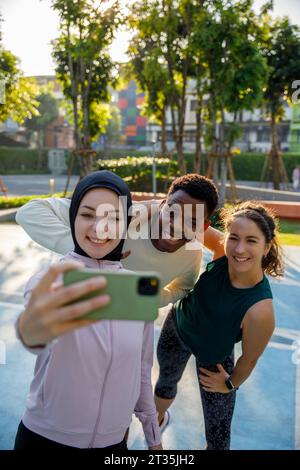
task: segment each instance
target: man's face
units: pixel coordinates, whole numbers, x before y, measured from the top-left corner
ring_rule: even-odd
[[[174,252],[191,240],[195,239],[195,231],[203,231],[203,225],[208,219],[207,209],[206,204],[202,201],[192,197],[182,190],[179,190],[170,195],[162,205],[160,209],[159,219],[160,225],[158,245],[160,250],[168,252]]]

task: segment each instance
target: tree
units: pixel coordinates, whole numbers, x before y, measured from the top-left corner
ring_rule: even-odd
[[[9,51],[2,47],[2,42],[1,31],[0,34],[0,80],[2,91],[2,100],[0,100],[0,123],[2,123],[9,118],[13,119],[16,123],[22,124],[26,118],[29,118],[38,114],[37,105],[35,98],[38,92],[37,87],[33,79],[24,78],[21,70],[19,66],[19,59]]]
[[[142,113],[159,124],[161,127],[161,151],[163,155],[167,153],[166,139],[166,114],[167,108],[170,103],[171,92],[167,67],[161,63],[160,59],[161,55],[161,51],[157,44],[148,37],[146,45],[140,30],[132,39],[128,51],[130,59],[128,65],[128,76],[134,77],[139,87],[145,94],[145,101],[143,106]]]
[[[113,80],[113,64],[109,56],[108,48],[113,38],[114,33],[120,21],[120,12],[118,0],[109,6],[111,2],[105,0],[97,2],[90,0],[54,0],[52,4],[54,9],[60,14],[60,36],[53,43],[54,48],[53,55],[57,65],[56,70],[58,79],[62,84],[64,95],[72,101],[76,148],[78,156],[82,152],[86,155],[81,161],[81,173],[85,174],[92,170],[91,138],[91,122],[96,109],[100,102],[108,102],[109,96],[107,88],[109,82]],[[93,133],[96,134],[94,119],[93,124]]]
[[[189,44],[193,14],[199,3],[195,0],[144,0],[134,4],[132,11],[132,16],[134,20],[134,24],[140,38],[139,47],[139,51],[143,50],[147,54],[151,54],[158,64],[157,67],[167,71],[167,81],[163,84],[163,96],[169,106],[171,112],[173,136],[176,146],[177,156],[179,169],[181,173],[186,173],[186,164],[183,152],[183,145],[186,110],[188,75],[192,59],[190,52]],[[167,82],[167,94],[165,93],[164,86]]]
[[[173,134],[176,145],[179,169],[183,174],[186,170],[183,152],[183,141],[186,113],[187,93],[193,93],[197,97],[196,112],[196,155],[194,163],[194,171],[200,171],[201,155],[201,142],[204,131],[212,130],[212,154],[220,156],[222,171],[222,182],[221,199],[225,190],[227,167],[223,158],[230,149],[229,142],[236,133],[236,124],[226,126],[225,111],[233,112],[235,118],[242,109],[252,109],[261,102],[267,71],[265,61],[258,49],[256,42],[257,19],[252,9],[252,0],[200,0],[144,0],[134,5],[132,14],[137,34],[132,41],[131,48],[135,73],[139,81],[143,83],[148,96],[148,102],[155,111],[160,93],[164,99],[163,103],[169,106],[171,111]],[[203,114],[207,113],[207,107],[209,111],[212,126],[203,127]],[[214,167],[214,178],[218,180],[218,160],[216,157]],[[208,97],[208,107],[204,103],[204,97]],[[225,131],[230,127],[230,139]],[[151,103],[151,96],[155,97]]]
[[[269,160],[265,168],[271,167],[273,184],[274,189],[280,189],[280,182],[286,179],[286,172],[279,148],[277,123],[283,118],[284,114],[283,106],[285,101],[291,102],[293,93],[292,84],[294,80],[300,76],[300,31],[298,27],[290,23],[288,18],[284,18],[272,20],[267,10],[262,17],[262,24],[265,34],[260,43],[261,51],[267,61],[269,72],[268,80],[264,95],[265,101],[267,108],[267,112],[270,117],[272,142],[269,156]]]
[[[42,149],[44,145],[45,135],[45,131],[49,124],[51,124],[58,116],[58,106],[57,101],[53,95],[48,91],[46,90],[36,97],[37,105],[37,109],[39,114],[25,121],[25,126],[29,129],[38,133],[37,144],[38,142],[38,157],[37,168],[41,170],[42,164]]]
[[[211,161],[212,171],[215,181],[218,182],[218,162],[221,161],[221,178],[220,199],[222,204],[225,198],[225,193],[229,158],[232,135],[236,133],[236,125],[238,113],[244,109],[250,110],[262,103],[263,95],[263,89],[266,83],[267,69],[266,62],[259,50],[256,42],[257,26],[257,19],[252,9],[252,0],[241,0],[237,2],[230,0],[204,0],[198,14],[197,19],[193,24],[191,45],[194,51],[193,55],[202,67],[202,75],[205,81],[204,86],[200,88],[200,99],[206,92],[209,97],[209,103],[212,126],[212,157]],[[233,122],[230,126],[226,125],[225,111],[232,113],[234,117]]]

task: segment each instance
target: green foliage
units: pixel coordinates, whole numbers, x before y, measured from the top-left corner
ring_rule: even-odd
[[[300,30],[298,26],[292,24],[287,17],[271,20],[268,14],[262,18],[262,28],[266,29],[265,35],[260,44],[261,53],[267,61],[269,72],[267,85],[265,89],[265,99],[271,113],[275,113],[277,119],[281,119],[283,115],[283,111],[282,106],[285,99],[291,101],[291,97],[293,93],[292,84],[295,79],[300,76]]]
[[[121,177],[131,177],[134,179],[136,179],[150,173],[152,174],[152,169],[153,157],[134,157],[128,156],[121,158],[117,159],[105,160],[98,160],[96,164],[99,170],[106,169],[117,173]],[[171,176],[175,176],[178,172],[177,167],[177,163],[167,158],[161,158],[159,157],[155,159],[156,163],[156,173],[157,177],[161,177],[167,173]]]
[[[207,74],[209,82],[207,88],[213,99],[213,104],[218,112],[225,109],[230,112],[234,112],[244,109],[252,109],[262,102],[263,94],[263,89],[266,82],[267,70],[266,61],[259,51],[256,40],[257,30],[257,20],[249,0],[243,0],[234,3],[230,0],[205,0],[203,9],[198,9],[198,14],[194,22],[193,35],[193,51],[197,56]]]
[[[130,157],[126,156],[126,150],[111,150],[109,156],[103,151],[97,152],[98,159],[95,164],[97,169],[109,169],[118,173],[121,177],[130,178],[135,181],[143,177],[152,175],[152,157],[138,151],[131,151]],[[37,149],[10,148],[0,147],[0,174],[28,174],[37,172]],[[236,178],[238,180],[259,181],[265,158],[265,154],[261,153],[242,153],[242,154],[234,156],[232,160]],[[157,175],[159,179],[166,179],[174,177],[179,174],[177,162],[160,156],[156,156],[157,170]],[[284,153],[283,157],[288,174],[291,179],[292,172],[295,166],[300,164],[300,154]],[[185,154],[188,172],[193,172],[194,153]],[[203,175],[207,168],[207,156],[203,155]],[[43,174],[49,171],[45,162],[42,170]],[[43,161],[46,162],[47,149],[44,149],[44,156]],[[79,168],[75,166],[74,173],[78,173]]]
[[[104,134],[106,132],[110,117],[111,117],[109,104],[93,101],[89,107],[89,128],[92,141],[98,139],[100,135]]]
[[[63,193],[54,193],[56,194],[38,195],[25,196],[15,197],[6,197],[0,196],[0,209],[5,209],[16,208],[21,207],[33,199],[41,198],[58,197],[63,197]],[[71,193],[67,193],[67,197],[68,197],[72,194]]]
[[[22,124],[26,118],[30,118],[38,114],[36,107],[38,106],[35,98],[38,92],[36,84],[33,79],[24,78],[19,67],[19,60],[9,51],[2,48],[1,39],[0,40],[0,80],[4,85],[4,103],[0,103],[0,124],[4,122],[6,119],[11,118],[17,122]]]
[[[122,158],[107,160],[98,160],[96,163],[96,169],[101,170],[106,169],[116,173],[126,181],[128,182],[131,190],[148,191],[152,191],[152,165],[153,161],[152,157],[132,157],[128,156]],[[156,161],[156,176],[159,191],[165,191],[170,180],[179,175],[177,163],[167,158],[159,158],[159,157],[155,159]]]
[[[208,145],[213,146],[217,132],[217,119],[222,125],[219,138],[221,153],[230,148],[233,140],[239,131],[236,124],[231,126],[231,132],[225,135],[225,110],[236,114],[243,109],[252,109],[261,104],[267,76],[267,64],[257,45],[258,22],[250,0],[240,0],[236,2],[229,0],[178,0],[142,0],[134,3],[130,19],[137,32],[130,43],[129,52],[131,60],[129,67],[142,90],[146,93],[144,112],[147,116],[162,124],[167,105],[171,110],[173,138],[175,142],[180,170],[184,172],[185,162],[181,156],[187,92],[187,85],[192,86],[197,100],[197,138],[199,143],[201,134]],[[207,102],[203,105],[203,96],[209,96]],[[199,144],[196,159],[200,163]]]
[[[17,148],[9,147],[0,147],[0,174],[20,174],[24,173],[26,174],[35,173],[37,170],[38,150],[36,149]],[[43,149],[43,165],[40,172],[45,173],[49,172],[47,165],[47,149]]]
[[[187,94],[188,72],[191,66],[192,59],[189,49],[190,34],[193,14],[197,1],[191,0],[142,0],[134,4],[131,11],[131,18],[132,24],[137,32],[132,41],[129,50],[134,75],[141,88],[146,94],[146,101],[144,109],[144,113],[159,123],[163,125],[167,106],[171,109],[173,139],[176,145],[178,162],[181,172],[185,173],[185,163],[183,155],[183,132],[186,115],[185,111]],[[162,132],[162,148],[166,138]]]
[[[58,104],[56,99],[51,93],[47,92],[43,92],[36,97],[36,99],[38,108],[37,109],[39,114],[25,121],[25,126],[29,129],[36,131],[45,130],[49,124],[55,120],[58,116]]]
[[[114,81],[113,74],[113,66],[108,49],[113,37],[116,28],[120,21],[118,1],[110,6],[103,2],[97,2],[86,0],[76,2],[69,0],[52,0],[53,7],[58,13],[60,17],[60,36],[53,43],[53,54],[56,64],[56,71],[58,79],[61,83],[65,97],[71,100],[73,109],[76,140],[78,149],[83,141],[86,148],[88,148],[91,140],[96,139],[107,125],[109,116],[107,112],[101,113],[101,103],[109,101],[109,94],[107,88],[108,84]]]
[[[266,156],[264,153],[242,153],[232,157],[232,162],[235,176],[236,180],[255,181],[260,181],[262,171]],[[295,166],[300,163],[300,154],[283,153],[283,160],[289,177],[291,181],[292,172]],[[189,172],[193,171],[194,154],[186,154],[187,168]],[[207,157],[205,154],[203,157],[203,173],[205,174],[207,167]]]
[[[0,30],[0,124],[9,118],[11,118],[18,123],[23,124],[24,120],[38,114],[36,107],[35,97],[37,94],[37,87],[35,81],[31,79],[24,78],[21,70],[19,66],[19,59],[9,51],[2,47],[2,36]],[[1,12],[0,14],[0,26],[2,21]]]
[[[287,17],[271,20],[268,14],[262,15],[262,23],[261,28],[264,33],[260,42],[260,47],[262,55],[266,58],[268,66],[268,82],[264,91],[266,108],[268,113],[271,118],[271,128],[272,142],[270,156],[272,161],[271,170],[274,189],[279,189],[281,183],[285,178],[284,166],[279,152],[277,124],[284,117],[284,100],[291,102],[293,91],[292,85],[294,81],[300,74],[300,30],[298,26],[292,25]]]
[[[147,36],[147,31],[154,29],[154,25],[157,20],[153,14],[153,9],[150,13],[146,7],[140,2],[138,9],[134,5],[130,18],[131,26],[135,26],[138,30],[132,39],[128,49],[130,60],[127,65],[127,71],[128,75],[133,76],[138,84],[140,89],[145,93],[145,102],[143,108],[143,114],[161,124],[164,116],[166,106],[170,104],[171,100],[171,90],[166,60],[163,60],[163,53],[158,35],[157,36],[151,35]]]

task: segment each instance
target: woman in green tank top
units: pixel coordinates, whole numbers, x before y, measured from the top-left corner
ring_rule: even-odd
[[[225,256],[208,264],[206,269],[188,295],[179,301],[170,309],[161,333],[157,352],[160,369],[160,374],[155,390],[155,398],[160,422],[165,421],[168,414],[167,410],[175,398],[178,384],[190,355],[195,355],[204,416],[207,449],[230,449],[230,431],[235,402],[236,391],[250,375],[273,333],[275,324],[271,289],[266,275],[283,276],[282,254],[276,239],[276,229],[274,217],[264,206],[254,202],[245,202],[230,209],[223,209],[221,216],[225,230],[224,240]],[[233,355],[234,344],[242,340],[242,354],[234,366]]]

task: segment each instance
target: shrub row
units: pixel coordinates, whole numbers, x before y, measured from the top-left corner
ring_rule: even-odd
[[[0,174],[28,174],[37,172],[38,153],[37,149],[17,148],[9,147],[0,147]],[[38,171],[48,173],[47,158],[48,149],[43,149],[42,169]]]
[[[52,197],[63,197],[63,193],[56,193],[54,194],[40,195],[22,196],[10,197],[0,196],[0,209],[6,209],[17,208],[22,206],[27,203],[33,199],[47,198]],[[67,197],[71,197],[72,193],[68,192],[66,196]]]
[[[106,168],[116,172],[122,177],[129,179],[134,184],[134,190],[138,180],[143,181],[148,181],[152,174],[152,157],[139,154],[135,151],[130,151],[131,156],[121,156],[123,151],[119,150],[116,154],[116,158],[110,159],[103,158],[103,154],[98,153],[98,159],[95,160],[95,168],[100,169]],[[0,174],[25,174],[37,172],[37,149],[29,149],[5,147],[0,147]],[[260,179],[266,155],[261,153],[243,153],[232,157],[232,160],[235,176],[237,180],[259,181]],[[156,160],[156,174],[158,182],[175,177],[178,173],[178,170],[175,156],[171,159],[157,155]],[[283,158],[288,175],[291,180],[292,171],[295,166],[300,164],[300,154],[284,153]],[[193,166],[194,154],[189,153],[185,155],[187,164],[187,168],[189,172],[193,171]],[[47,155],[48,149],[43,149],[43,165],[42,172],[48,173],[47,162]],[[207,168],[207,156],[203,155],[202,162],[201,173],[205,175]],[[74,174],[79,172],[76,164],[73,170]]]
[[[266,157],[266,155],[262,153],[242,153],[232,157],[232,162],[236,180],[260,181],[263,168]],[[300,165],[300,154],[284,153],[283,155],[283,159],[289,179],[291,180],[292,171],[296,165]],[[192,171],[193,169],[194,154],[187,154],[186,157],[188,171]],[[202,160],[203,164],[201,172],[204,174],[206,173],[208,161],[206,155],[204,155]]]
[[[152,191],[152,179],[153,157],[134,157],[128,156],[126,157],[107,160],[97,160],[96,165],[96,169],[101,170],[106,169],[114,172],[128,182],[131,190],[144,191]],[[166,191],[170,180],[179,175],[177,162],[173,161],[168,158],[157,157],[155,160],[156,168],[157,191],[162,192]]]

